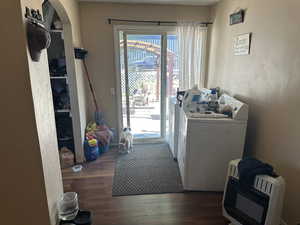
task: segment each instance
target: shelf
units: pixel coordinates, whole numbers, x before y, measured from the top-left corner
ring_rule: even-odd
[[[74,139],[71,137],[66,137],[64,138],[58,138],[59,141],[70,141]]]
[[[70,109],[59,109],[54,111],[57,113],[69,113],[70,111]]]
[[[50,32],[57,33],[62,33],[63,31],[64,30],[52,29],[51,28]]]
[[[50,76],[50,79],[66,79],[69,77],[65,76]]]

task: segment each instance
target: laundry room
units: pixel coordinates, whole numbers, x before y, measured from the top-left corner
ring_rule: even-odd
[[[300,215],[298,211],[300,182],[299,141],[300,122],[297,116],[300,110],[299,91],[300,82],[299,1],[294,0],[68,0],[12,0],[1,2],[0,26],[4,32],[0,38],[1,60],[0,98],[3,105],[1,112],[3,130],[1,134],[3,159],[0,165],[4,184],[0,187],[2,222],[9,225],[29,224],[134,225],[192,225],[300,225]]]

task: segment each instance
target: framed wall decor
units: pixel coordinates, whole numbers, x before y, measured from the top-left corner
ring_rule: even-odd
[[[239,10],[239,11],[230,15],[230,25],[234,25],[236,24],[243,23],[244,21],[245,14],[245,10]]]
[[[249,55],[250,53],[251,42],[251,38],[252,34],[250,33],[245,33],[247,34],[238,35],[238,36],[234,38],[234,45],[233,47],[234,51],[234,55],[238,56],[241,55]]]

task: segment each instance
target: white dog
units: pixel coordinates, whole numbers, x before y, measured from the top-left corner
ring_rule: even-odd
[[[119,146],[121,154],[122,153],[128,153],[132,151],[133,143],[133,136],[131,132],[131,128],[124,128],[122,134],[121,133],[121,138]]]

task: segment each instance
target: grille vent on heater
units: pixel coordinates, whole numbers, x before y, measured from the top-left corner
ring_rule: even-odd
[[[254,183],[254,187],[258,190],[268,195],[271,195],[273,188],[273,183],[268,180],[267,177],[268,176],[256,176]]]

